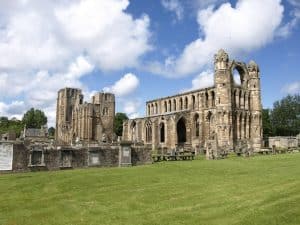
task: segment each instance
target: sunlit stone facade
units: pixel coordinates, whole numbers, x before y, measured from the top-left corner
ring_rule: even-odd
[[[57,101],[56,124],[56,140],[58,144],[70,145],[75,142],[91,143],[92,142],[110,142],[113,138],[113,129],[115,110],[115,97],[113,94],[100,92],[94,95],[91,100],[91,103],[83,102],[83,96],[80,89],[70,88],[66,88],[59,90]]]
[[[248,64],[229,59],[228,55],[224,50],[220,50],[214,57],[214,86],[209,88],[201,89],[148,101],[146,104],[146,117],[142,118],[131,119],[123,123],[123,140],[132,141],[152,145],[152,149],[164,148],[173,149],[179,146],[183,146],[186,148],[197,150],[205,148],[207,140],[212,138],[216,140],[219,147],[234,150],[241,142],[246,143],[255,150],[261,148],[262,134],[262,120],[261,116],[262,110],[261,102],[260,73],[258,65],[252,60]],[[239,74],[241,83],[237,85],[234,81],[233,75],[235,71]]]

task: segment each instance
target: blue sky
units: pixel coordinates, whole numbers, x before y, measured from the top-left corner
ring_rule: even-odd
[[[2,0],[0,6],[0,115],[21,118],[24,112],[31,107],[39,108],[45,111],[48,117],[50,126],[55,124],[56,95],[59,89],[67,86],[82,88],[86,101],[97,91],[109,91],[116,94],[117,111],[125,112],[131,117],[143,116],[145,112],[145,101],[174,94],[182,91],[206,87],[212,85],[213,54],[222,47],[229,53],[231,59],[248,62],[252,59],[258,63],[261,71],[262,99],[263,107],[272,107],[273,102],[288,94],[300,93],[300,73],[298,68],[300,60],[300,0],[236,0],[232,1],[218,0],[69,0],[56,1],[46,0],[39,1],[27,0]]]

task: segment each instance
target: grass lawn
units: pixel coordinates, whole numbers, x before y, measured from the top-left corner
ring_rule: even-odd
[[[165,162],[144,166],[125,168],[96,168],[49,172],[43,172],[0,175],[0,225],[6,225],[44,225],[49,224],[78,225],[101,224],[148,225],[185,224],[190,225],[199,224],[208,225],[212,224],[219,225],[227,224],[234,225],[249,224],[254,225],[269,225],[300,224],[300,153],[269,156],[258,156],[250,158],[239,158],[233,157],[225,160],[213,161],[207,161],[203,159],[183,162]]]

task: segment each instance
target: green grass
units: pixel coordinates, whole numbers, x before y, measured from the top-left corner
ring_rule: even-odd
[[[300,154],[284,154],[273,156],[260,156],[249,158],[240,158],[232,157],[225,160],[213,161],[199,160],[183,162],[166,162],[145,166],[126,168],[85,169],[64,171],[15,174],[0,175],[0,225],[6,225],[62,224],[64,225],[113,224],[136,225],[153,224],[167,225],[187,224],[220,225],[224,224],[237,225],[245,224],[258,225],[269,225],[300,224]]]

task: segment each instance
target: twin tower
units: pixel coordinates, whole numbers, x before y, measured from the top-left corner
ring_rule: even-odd
[[[84,102],[82,92],[80,89],[70,88],[65,88],[58,91],[56,118],[56,133],[55,137],[58,144],[61,145],[70,145],[76,142],[80,142],[84,144],[87,144],[103,142],[110,142],[113,138],[114,135],[113,130],[115,111],[115,97],[113,94],[100,92],[92,96],[91,103]]]

